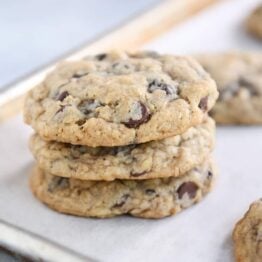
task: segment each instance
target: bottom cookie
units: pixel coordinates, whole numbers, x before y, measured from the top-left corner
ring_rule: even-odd
[[[237,262],[262,262],[262,198],[251,205],[248,211],[245,215],[236,225],[233,233],[233,237],[235,249],[235,256]]]
[[[135,181],[136,180],[116,180],[108,182],[102,181],[87,181],[70,178],[63,178],[46,173],[38,168],[36,168],[31,178],[31,188],[36,197],[52,208],[60,212],[74,215],[92,217],[110,217],[118,215],[127,214],[134,216],[148,218],[161,218],[175,214],[188,207],[200,201],[211,189],[215,175],[215,170],[210,160],[200,166],[191,170],[184,175],[178,178],[173,177]]]

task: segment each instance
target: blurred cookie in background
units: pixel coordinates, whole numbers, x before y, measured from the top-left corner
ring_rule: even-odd
[[[260,5],[256,7],[253,11],[248,17],[246,23],[247,31],[257,38],[261,40],[262,40],[262,2]]]
[[[236,224],[233,234],[234,248],[236,260],[238,262],[262,262],[262,199],[261,199],[253,203],[252,203],[249,209],[242,219]]]
[[[252,125],[257,124],[262,124],[262,52],[229,52],[227,53],[198,55],[196,57],[202,65],[210,74],[213,79],[217,82],[219,93],[219,98],[216,104],[209,114],[220,124],[248,124]]]

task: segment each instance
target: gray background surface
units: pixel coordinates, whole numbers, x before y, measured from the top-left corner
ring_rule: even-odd
[[[43,0],[39,1],[31,0],[9,0],[0,2],[0,91],[3,86],[46,63],[68,51],[81,45],[93,39],[102,33],[111,29],[123,23],[128,19],[149,8],[161,0],[149,0],[137,1],[127,0],[123,1],[115,0]]]

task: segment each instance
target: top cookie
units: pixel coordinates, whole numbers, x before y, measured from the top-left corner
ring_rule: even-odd
[[[217,83],[219,92],[220,93],[219,98],[215,106],[211,111],[211,116],[215,119],[217,123],[226,124],[262,124],[262,52],[236,52],[234,53],[228,53],[214,54],[200,55],[196,58],[211,75]]]
[[[202,122],[206,114],[213,106],[218,95],[215,83],[197,62],[191,58],[165,55],[149,52],[130,54],[122,52],[113,52],[89,57],[81,61],[61,63],[42,83],[29,92],[25,102],[24,113],[25,122],[33,126],[33,127],[43,139],[95,147],[100,146],[118,146],[157,140],[182,133],[190,127]]]
[[[233,233],[233,238],[235,246],[235,251],[236,261],[241,262],[262,262],[262,198],[252,204],[242,220],[237,223]]]
[[[246,22],[247,30],[254,36],[260,39],[262,39],[262,4],[261,4],[250,14]]]

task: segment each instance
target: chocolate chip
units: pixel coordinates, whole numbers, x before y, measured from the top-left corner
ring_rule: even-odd
[[[238,93],[239,89],[239,85],[238,82],[233,82],[229,84],[223,89],[219,92],[219,96],[218,100],[220,101],[225,100],[227,100]]]
[[[149,93],[153,93],[156,90],[161,90],[165,91],[166,95],[172,99],[173,99],[177,98],[178,88],[178,84],[171,85],[158,80],[154,80],[150,82],[148,86],[148,91]]]
[[[241,88],[245,88],[251,94],[249,95],[255,96],[259,95],[259,92],[257,87],[255,83],[252,82],[252,80],[247,78],[248,77],[240,76],[238,80],[233,82],[229,84],[223,89],[220,91],[219,100],[219,101],[226,100],[227,100],[236,95],[237,95],[240,89]]]
[[[112,72],[115,74],[121,75],[122,74],[128,74],[134,71],[135,70],[134,65],[133,65],[127,61],[125,60],[121,60],[123,61],[116,62],[112,64]]]
[[[202,111],[206,112],[208,109],[208,96],[202,98],[201,99],[198,106]]]
[[[198,189],[198,186],[193,182],[184,182],[177,190],[177,192],[180,200],[181,198],[182,200],[183,195],[187,193],[190,199],[194,198],[196,195],[196,193]]]
[[[75,122],[78,126],[82,126],[86,123],[86,119],[81,119]]]
[[[105,53],[100,53],[102,54],[97,54],[95,57],[96,59],[100,61],[104,60],[107,56],[107,54]]]
[[[157,193],[156,192],[154,189],[147,189],[146,188],[145,193],[149,195],[153,195]]]
[[[127,200],[130,196],[129,194],[124,194],[117,203],[113,205],[113,208],[119,208],[123,206],[126,202]]]
[[[146,106],[141,102],[136,102],[131,110],[131,116],[127,122],[123,122],[124,125],[129,128],[136,128],[140,126],[142,124],[148,122],[151,116]]]
[[[68,91],[64,91],[58,95],[56,99],[57,100],[61,101],[61,102],[69,95]]]
[[[63,189],[68,187],[69,186],[69,182],[68,178],[66,178],[54,176],[48,186],[48,190],[49,192],[53,192],[56,189]]]
[[[256,96],[260,94],[259,93],[257,89],[255,84],[250,80],[246,78],[242,77],[240,77],[238,81],[238,85],[241,87],[243,87],[247,89],[252,96]]]
[[[83,114],[88,115],[94,112],[94,110],[98,107],[102,105],[98,100],[92,99],[87,99],[89,100],[85,100],[81,102],[78,106],[78,108]]]
[[[63,112],[67,105],[60,105],[60,107],[55,114],[57,114],[61,112]]]
[[[121,63],[117,62],[113,64],[112,65],[113,68],[122,67],[126,69],[129,69],[130,68],[129,64],[125,63]]]
[[[131,171],[130,176],[137,177],[139,177],[145,174],[146,172],[147,171],[137,172]]]
[[[88,74],[87,72],[77,72],[73,74],[72,77],[73,79],[77,79],[82,77]]]

